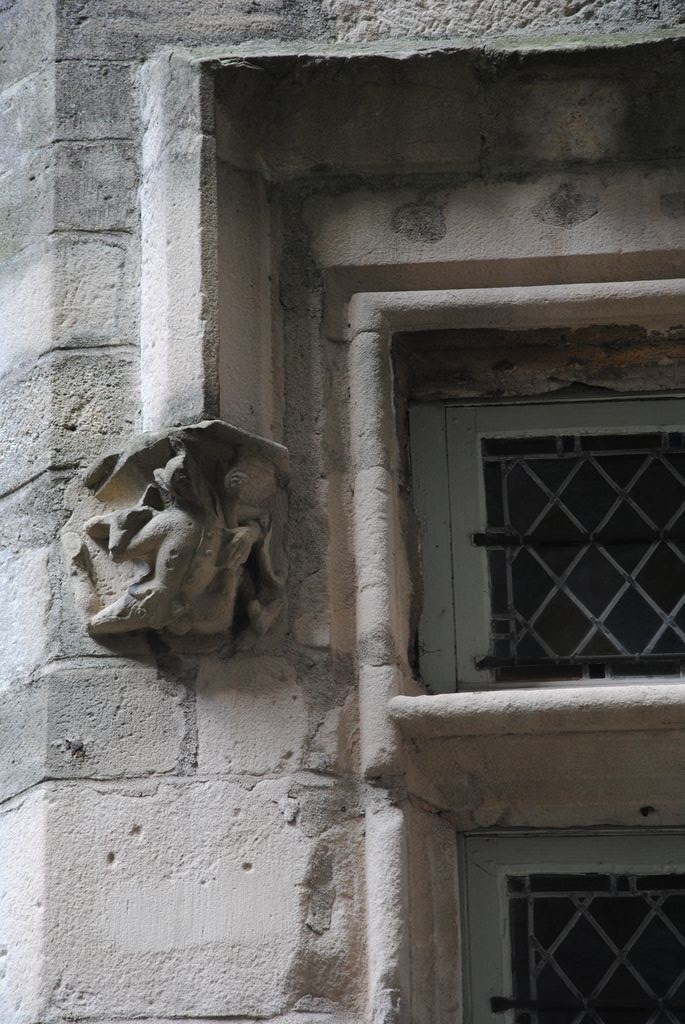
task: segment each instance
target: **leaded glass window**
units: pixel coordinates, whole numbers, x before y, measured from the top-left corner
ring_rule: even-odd
[[[410,427],[413,492],[421,529],[424,607],[416,643],[422,679],[434,691],[553,682],[685,675],[685,400],[677,398],[623,399],[602,397],[586,400],[420,405],[411,408]]]
[[[494,667],[500,679],[542,670],[547,675],[603,677],[617,670],[678,674],[685,657],[685,451],[680,431],[646,434],[601,434],[482,439],[481,447],[486,499],[487,529],[475,539],[487,547],[491,605],[491,651],[482,663]]]
[[[464,1024],[685,1024],[685,832],[651,829],[640,831],[576,831],[513,833],[479,833],[463,837],[463,852]]]
[[[685,875],[679,874],[529,874],[507,878],[513,987],[513,997],[493,997],[492,1008],[497,1015],[513,1008],[515,1024],[681,1024],[685,1019]]]

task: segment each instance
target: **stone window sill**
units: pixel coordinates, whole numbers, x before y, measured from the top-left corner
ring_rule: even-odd
[[[467,692],[429,696],[397,696],[390,701],[390,715],[406,738],[425,740],[463,737],[600,732],[672,730],[685,727],[685,686],[681,683],[650,682],[624,685]]]

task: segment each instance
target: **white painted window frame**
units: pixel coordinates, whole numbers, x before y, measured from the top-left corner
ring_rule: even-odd
[[[491,997],[511,994],[511,953],[507,899],[507,877],[537,873],[552,874],[568,874],[601,872],[660,874],[685,872],[685,833],[672,831],[632,833],[618,831],[601,833],[571,831],[555,834],[482,834],[466,836],[461,842],[464,861],[463,898],[463,933],[465,937],[464,974],[464,1024],[514,1024],[514,1011],[494,1014],[490,1007]]]
[[[666,394],[638,398],[606,394],[588,401],[554,396],[511,402],[421,404],[410,408],[410,440],[415,503],[421,527],[424,582],[424,606],[419,631],[420,667],[423,681],[436,693],[499,687],[491,670],[477,668],[475,663],[489,652],[491,612],[486,548],[472,544],[472,536],[487,529],[481,442],[485,437],[525,437],[567,434],[629,433],[685,429],[685,399]],[[523,682],[516,686],[551,686],[554,682]],[[594,685],[608,685],[603,678]],[[585,680],[582,685],[593,685],[593,681]]]

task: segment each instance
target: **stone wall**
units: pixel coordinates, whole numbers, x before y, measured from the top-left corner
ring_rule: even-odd
[[[683,222],[682,6],[677,2],[368,4],[354,0],[187,3],[18,0],[0,8],[0,156],[2,163],[0,406],[0,566],[6,590],[0,618],[2,724],[0,934],[0,1019],[4,1024],[281,1019],[291,1024],[347,1020],[450,1022],[458,1018],[455,824],[566,824],[548,795],[542,812],[529,793],[500,796],[497,758],[481,791],[473,782],[484,752],[472,739],[458,758],[416,765],[398,742],[385,705],[399,674],[405,693],[417,693],[409,647],[418,589],[411,560],[411,511],[373,533],[353,507],[380,508],[389,488],[406,492],[392,427],[378,454],[358,443],[360,409],[381,409],[392,385],[362,352],[366,393],[350,403],[349,300],[354,293],[669,278],[678,276]],[[142,429],[162,429],[220,414],[222,419],[285,444],[290,451],[287,610],[267,635],[240,651],[187,652],[155,634],[95,641],[78,607],[60,534],[84,506],[84,470],[99,455],[123,447]],[[383,549],[402,597],[393,613],[401,642],[389,666],[374,558]],[[680,824],[675,768],[662,824]],[[426,771],[458,775],[456,796],[426,780]],[[635,824],[618,783],[616,824]],[[680,357],[670,351],[662,386],[683,373]],[[605,819],[581,801],[576,820],[589,825]],[[595,746],[570,751],[590,764]],[[675,765],[678,739],[664,754]]]

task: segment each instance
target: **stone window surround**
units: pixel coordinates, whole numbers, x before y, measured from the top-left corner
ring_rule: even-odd
[[[394,333],[461,327],[527,327],[615,323],[666,325],[685,320],[685,281],[674,279],[601,283],[462,288],[437,291],[360,291],[343,271],[328,276],[325,334],[349,345],[351,454],[354,483],[354,552],[357,574],[356,614],[361,746],[364,775],[370,779],[403,777],[406,759],[402,737],[448,740],[448,746],[466,737],[578,733],[606,735],[607,731],[679,730],[685,725],[685,689],[677,685],[599,687],[580,693],[574,689],[527,692],[449,694],[431,698],[421,693],[408,664],[409,612],[406,587],[407,557],[400,524],[399,457],[394,412],[390,346]],[[141,397],[143,427],[151,430],[216,415],[218,406],[217,207],[211,73],[225,55],[164,52],[151,59],[141,70],[144,127],[142,188]],[[374,1020],[397,1020],[397,1000],[406,996],[410,944],[420,941],[448,960],[458,954],[454,920],[444,912],[431,924],[408,920],[413,874],[407,861],[408,823],[399,804],[367,816],[366,876],[369,1002]],[[452,1020],[460,997],[453,991],[450,1008],[440,999],[435,1020]],[[175,394],[168,367],[180,367],[190,386]],[[252,48],[232,57],[269,56]],[[552,277],[559,258],[551,259],[545,274]],[[456,847],[446,868],[456,873]],[[360,274],[366,288],[374,282]]]
[[[418,695],[406,662],[408,611],[397,572],[403,556],[403,543],[399,528],[399,472],[389,352],[394,333],[459,328],[533,328],[553,324],[567,327],[606,323],[661,325],[681,318],[685,305],[685,280],[666,280],[459,290],[356,294],[350,301],[352,459],[355,473],[358,653],[362,743],[367,773],[386,774],[393,763],[400,764],[394,723],[407,734],[451,736],[520,732],[593,731],[681,727],[685,722],[685,690],[678,684],[660,683],[599,686],[580,697],[577,687],[549,690],[533,699],[527,691],[462,693],[434,696]]]

